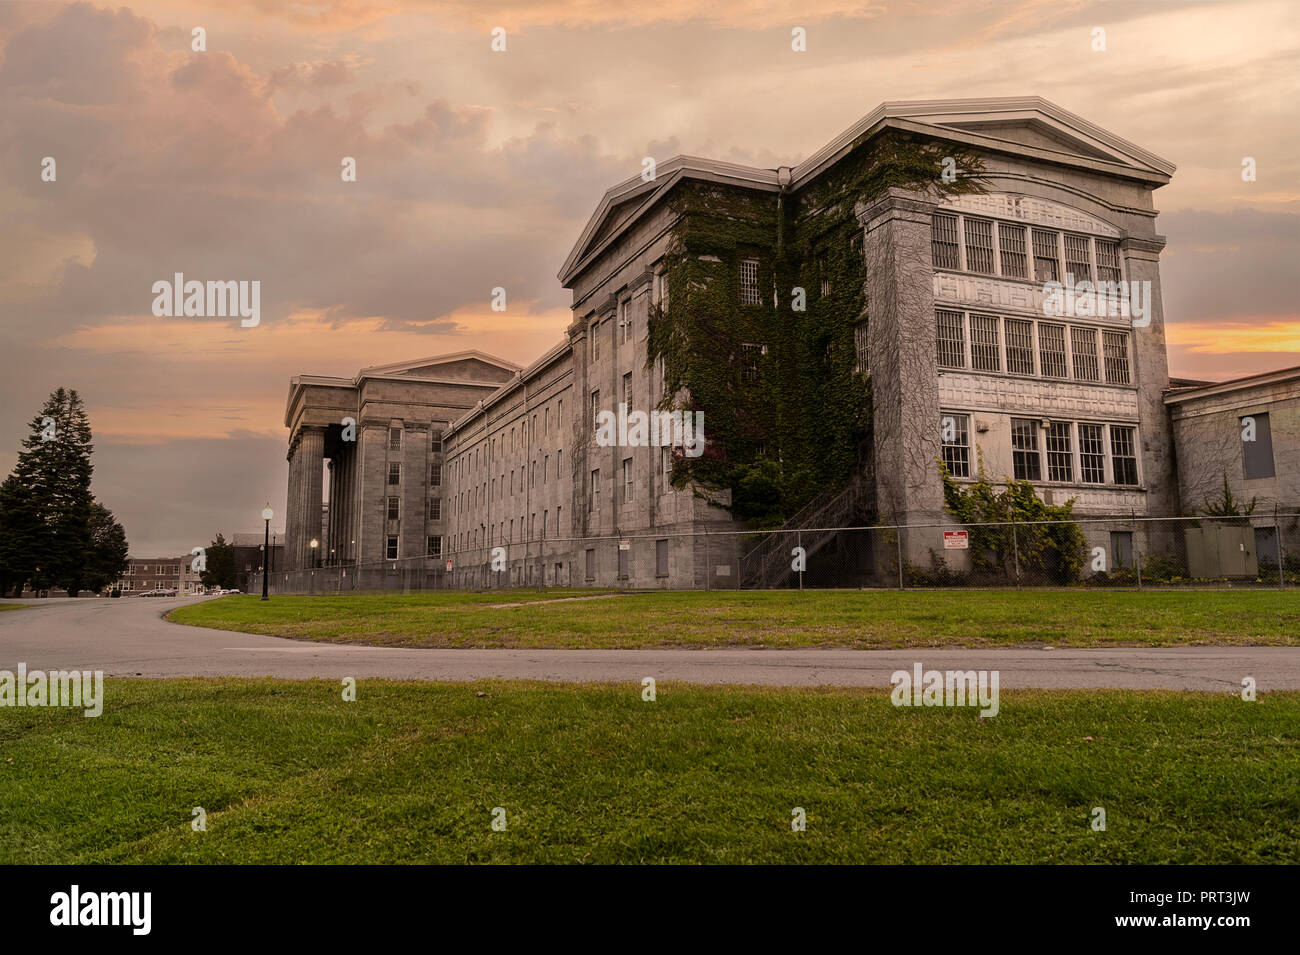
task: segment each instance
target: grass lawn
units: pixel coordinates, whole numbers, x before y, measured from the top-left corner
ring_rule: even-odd
[[[1273,591],[1026,591],[849,591],[683,592],[593,595],[589,592],[422,593],[405,595],[377,592],[322,596],[276,596],[264,604],[254,595],[235,595],[178,608],[168,616],[174,622],[302,639],[412,647],[626,648],[743,646],[881,648],[1047,644],[1055,646],[1300,645],[1300,595]]]
[[[1234,696],[1156,692],[1003,692],[998,716],[979,722],[971,708],[894,708],[883,690],[736,689],[660,684],[656,702],[643,702],[639,685],[358,683],[356,702],[343,702],[337,682],[251,680],[110,680],[100,719],[61,709],[0,708],[0,863],[345,862],[495,862],[1300,863],[1300,693],[1271,693],[1250,704]],[[1094,806],[1106,810],[1106,832],[1089,828]],[[791,831],[793,807],[806,810],[807,831]],[[190,828],[195,806],[207,810],[207,831]],[[493,807],[505,809],[506,831],[491,831]]]
[[[26,609],[26,605],[0,602],[0,611],[6,611]]]

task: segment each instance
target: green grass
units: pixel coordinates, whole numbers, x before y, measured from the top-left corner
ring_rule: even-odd
[[[344,702],[335,681],[110,680],[100,719],[61,709],[0,708],[0,863],[347,862],[487,862],[1298,863],[1300,853],[1300,693],[1271,693],[1250,704],[1230,695],[1100,691],[1002,693],[1000,715],[980,722],[971,708],[894,708],[883,690],[736,689],[660,684],[656,702],[642,702],[640,685],[358,683],[357,702]],[[207,810],[207,832],[191,831],[191,809]],[[792,808],[804,807],[808,831],[791,831]],[[1106,832],[1089,828],[1093,807],[1107,811]],[[507,831],[491,831],[491,813],[505,808]]]
[[[27,609],[27,605],[0,602],[0,611],[6,611]]]
[[[251,595],[237,595],[178,608],[168,618],[179,623],[311,640],[413,647],[627,648],[745,646],[879,648],[904,647],[989,647],[1029,644],[1061,646],[1300,645],[1300,597],[1275,591],[1119,592],[1066,591],[926,592],[862,591],[683,592],[593,595],[589,592],[511,591],[486,594],[447,593],[393,594],[379,592],[321,596],[278,596],[265,603]]]

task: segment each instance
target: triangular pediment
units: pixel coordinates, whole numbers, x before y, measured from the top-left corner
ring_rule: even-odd
[[[941,124],[948,128],[960,129],[1003,141],[1108,161],[1116,161],[1118,157],[1077,136],[1072,136],[1036,118],[1009,121],[979,121]]]
[[[456,380],[497,383],[506,381],[513,377],[521,368],[514,363],[474,350],[470,350],[451,354],[411,360],[366,368],[362,370],[359,377],[405,377],[421,379]]]

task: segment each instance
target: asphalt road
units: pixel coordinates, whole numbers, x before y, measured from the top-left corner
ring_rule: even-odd
[[[1254,677],[1259,690],[1300,689],[1300,647],[916,650],[694,649],[634,650],[407,649],[316,643],[172,624],[160,615],[195,598],[67,598],[29,601],[30,609],[0,613],[0,670],[15,671],[20,661],[30,669],[101,669],[106,676],[145,677],[218,676],[304,678],[378,678],[461,681],[502,678],[589,682],[637,682],[649,675],[657,680],[717,684],[888,686],[891,673],[919,662],[927,669],[999,670],[1001,688],[1156,688],[1240,692],[1243,677]]]

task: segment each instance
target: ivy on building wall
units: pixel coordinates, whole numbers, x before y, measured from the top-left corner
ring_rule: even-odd
[[[651,307],[647,361],[663,361],[665,393],[659,407],[705,411],[706,452],[700,457],[676,457],[672,482],[679,488],[689,481],[707,490],[729,490],[733,515],[758,527],[777,526],[823,490],[845,485],[856,471],[869,471],[871,460],[871,382],[857,367],[854,327],[867,317],[866,264],[857,212],[892,186],[940,197],[980,192],[982,164],[974,154],[947,144],[890,131],[871,142],[860,140],[836,166],[801,193],[772,193],[692,180],[680,182],[669,197],[677,222],[664,263],[668,292],[667,308]],[[757,260],[758,302],[742,304],[741,261]],[[958,175],[952,182],[942,176],[948,158]]]

